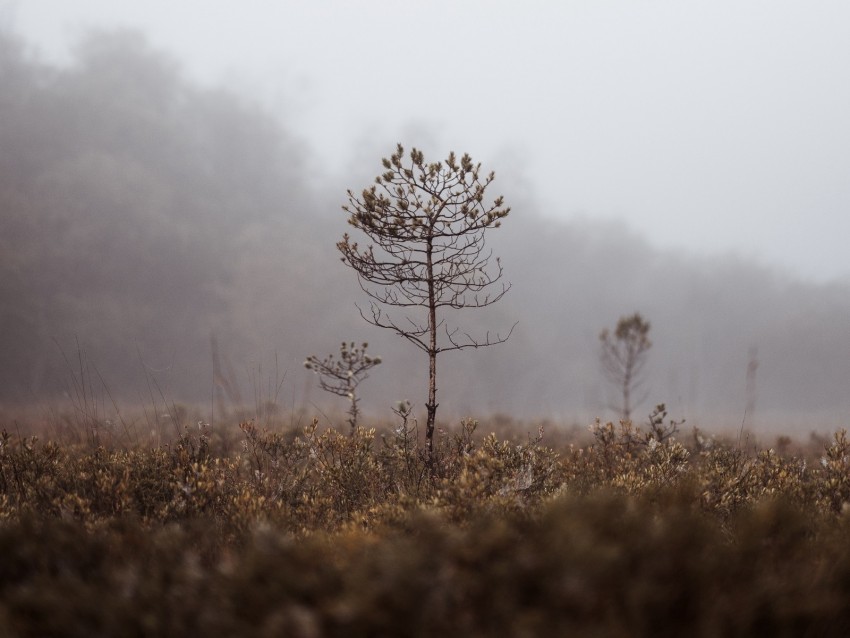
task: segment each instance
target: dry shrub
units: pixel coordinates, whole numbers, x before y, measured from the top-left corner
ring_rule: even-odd
[[[592,444],[553,449],[543,444],[543,434],[518,442],[477,434],[474,420],[438,436],[431,469],[414,424],[403,419],[400,426],[379,436],[372,429],[358,429],[348,437],[313,423],[302,430],[274,431],[241,424],[242,449],[226,457],[213,450],[205,427],[187,429],[171,444],[151,448],[111,449],[1,435],[0,446],[0,635],[36,636],[159,635],[183,636],[532,635],[800,635],[837,636],[850,632],[850,551],[845,540],[850,529],[850,444],[843,430],[825,443],[816,463],[772,450],[749,450],[695,433],[692,445],[630,423],[594,425]]]

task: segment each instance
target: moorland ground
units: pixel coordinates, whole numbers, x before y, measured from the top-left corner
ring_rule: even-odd
[[[143,440],[133,424],[60,419],[37,435],[15,419],[5,421],[0,450],[0,634],[11,636],[326,636],[535,635],[656,636],[848,635],[850,628],[850,444],[844,431],[799,442],[783,437],[763,446],[747,436],[715,437],[659,418],[644,424],[598,422],[584,431],[542,431],[519,435],[503,422],[499,430],[469,420],[437,432],[435,461],[430,466],[417,427],[410,418],[380,430],[359,428],[351,436],[313,421],[301,427],[222,416],[214,425],[173,421],[171,436]]]

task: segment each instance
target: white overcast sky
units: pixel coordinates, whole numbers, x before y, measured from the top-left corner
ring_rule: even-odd
[[[850,1],[601,1],[431,0],[424,2],[345,0],[264,1],[258,0],[0,0],[0,18],[51,60],[62,60],[75,38],[88,27],[135,27],[146,33],[153,44],[176,57],[191,76],[205,83],[224,83],[254,94],[284,115],[287,125],[340,175],[363,150],[389,152],[396,141],[415,143],[423,135],[447,150],[467,151],[501,177],[525,183],[547,215],[622,219],[656,245],[721,258],[732,251],[813,281],[850,277]],[[380,169],[378,156],[370,157],[369,175]]]

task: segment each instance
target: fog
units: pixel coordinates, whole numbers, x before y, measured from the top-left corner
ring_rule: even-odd
[[[321,157],[304,137],[253,97],[189,77],[179,61],[134,30],[107,30],[82,37],[66,64],[47,62],[22,39],[7,32],[0,37],[0,354],[0,401],[8,405],[51,402],[70,392],[82,365],[95,386],[127,404],[147,402],[153,385],[172,401],[208,405],[211,397],[248,402],[271,377],[283,379],[282,403],[319,409],[332,403],[301,364],[307,355],[335,352],[341,340],[367,341],[384,362],[362,386],[365,411],[386,419],[395,400],[410,399],[421,413],[426,393],[427,361],[404,341],[364,323],[354,304],[365,301],[353,274],[340,262],[335,244],[349,228],[341,208],[347,188],[358,190],[370,183],[397,142],[424,147],[427,159],[441,159],[449,150],[429,128],[408,127],[408,139],[373,139],[365,132],[346,169],[324,169]],[[556,221],[510,153],[494,153],[492,157],[473,156],[498,175],[491,194],[504,194],[513,212],[488,238],[513,288],[495,307],[460,315],[469,332],[516,330],[505,345],[442,356],[438,361],[440,417],[504,413],[523,419],[552,418],[567,424],[614,417],[609,405],[617,397],[599,369],[598,334],[622,316],[639,310],[652,324],[646,399],[636,413],[648,413],[654,403],[665,402],[672,416],[706,428],[740,425],[747,404],[756,409],[746,417],[748,427],[803,432],[845,425],[850,406],[850,282],[838,279],[817,282],[725,252],[707,254],[661,247],[624,224],[579,216]],[[758,373],[748,392],[746,372],[755,351]]]
[[[157,48],[175,56],[189,78],[259,100],[307,143],[318,161],[316,177],[333,175],[347,185],[396,139],[419,145],[428,138],[439,153],[456,147],[495,164],[503,177],[522,175],[544,216],[566,220],[582,215],[627,223],[655,247],[682,249],[708,258],[729,250],[816,282],[850,277],[843,241],[850,232],[850,188],[845,177],[850,169],[850,47],[846,46],[850,5],[839,0],[804,3],[787,0],[743,7],[733,0],[656,0],[650,3],[475,0],[392,3],[357,0],[306,3],[294,1],[164,0],[130,3],[107,0],[0,0],[0,20],[19,30],[53,63],[68,64],[73,58],[73,43],[90,28],[140,28]]]

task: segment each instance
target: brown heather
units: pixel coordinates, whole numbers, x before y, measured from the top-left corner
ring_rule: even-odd
[[[843,430],[821,445],[796,446],[783,438],[773,450],[707,436],[696,430],[689,436],[657,419],[646,425],[596,423],[589,438],[547,446],[543,431],[520,440],[493,434],[480,437],[472,420],[450,432],[437,432],[432,470],[423,443],[401,409],[402,425],[383,432],[359,428],[349,437],[313,423],[305,429],[263,429],[249,422],[213,433],[193,427],[168,444],[150,448],[98,447],[3,434],[0,446],[0,635],[6,636],[594,636],[846,636],[850,631],[850,442]]]

